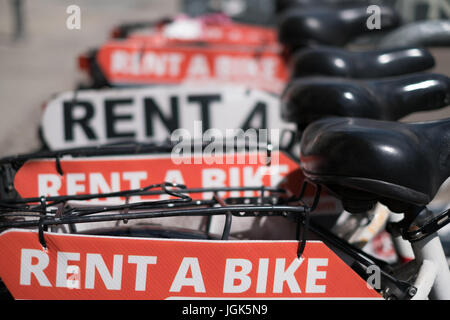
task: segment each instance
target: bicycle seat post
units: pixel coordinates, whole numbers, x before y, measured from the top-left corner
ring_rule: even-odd
[[[440,300],[450,300],[450,272],[445,253],[442,246],[439,236],[437,232],[433,232],[424,238],[414,241],[409,240],[413,250],[416,262],[421,266],[426,260],[431,261],[437,269],[436,277],[430,293],[430,298]],[[425,207],[413,207],[412,209],[405,213],[405,220],[412,221],[409,223],[409,229],[416,229],[424,225],[432,213]]]

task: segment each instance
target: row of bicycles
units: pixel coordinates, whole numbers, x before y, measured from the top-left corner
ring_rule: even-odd
[[[2,293],[17,299],[115,299],[168,298],[163,294],[154,296],[126,295],[121,290],[126,287],[116,266],[125,267],[117,255],[108,255],[115,261],[110,272],[98,253],[104,245],[113,250],[127,248],[128,262],[137,264],[135,292],[145,291],[139,272],[169,256],[184,252],[195,256],[201,250],[215,270],[222,250],[228,254],[222,297],[233,298],[244,292],[251,298],[361,298],[355,290],[368,290],[363,297],[391,299],[450,299],[450,275],[444,231],[450,219],[450,118],[419,122],[403,121],[409,114],[441,110],[450,105],[450,78],[441,73],[431,50],[450,46],[450,20],[435,20],[404,24],[393,7],[377,4],[371,12],[368,1],[283,1],[275,27],[243,24],[217,12],[194,17],[184,15],[118,25],[105,43],[80,55],[78,63],[86,78],[71,91],[56,94],[45,102],[39,130],[43,148],[39,151],[0,158],[0,240]],[[187,295],[181,288],[190,287],[193,298],[206,297],[197,260],[183,260],[169,291]],[[136,256],[139,245],[149,252],[160,252],[154,239],[165,239],[161,257]],[[299,287],[295,274],[307,258],[306,289]],[[255,289],[250,283],[250,251],[259,265]],[[275,267],[269,267],[269,258],[286,253],[293,261],[288,268],[278,257]],[[260,281],[274,271],[272,294],[265,296],[267,284]],[[72,251],[87,250],[86,259],[64,249],[66,244]],[[174,268],[170,263],[162,266],[161,279]],[[328,260],[311,258],[326,252]],[[82,282],[90,295],[80,295]],[[80,263],[68,271],[68,261]],[[279,295],[288,287],[290,296]],[[380,23],[373,29],[369,20]]]

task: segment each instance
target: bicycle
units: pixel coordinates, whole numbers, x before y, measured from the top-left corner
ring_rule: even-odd
[[[353,52],[332,47],[321,46],[310,48],[304,45],[310,40],[304,38],[305,43],[295,43],[293,36],[289,38],[288,26],[290,22],[282,21],[281,37],[291,50],[298,50],[291,54],[294,67],[291,85],[285,92],[284,115],[287,119],[296,122],[299,128],[304,130],[313,118],[307,118],[315,114],[315,119],[328,116],[348,116],[353,115],[344,99],[346,93],[353,95],[356,89],[357,105],[365,104],[372,100],[359,92],[355,87],[361,86],[361,91],[369,90],[373,93],[377,91],[373,85],[378,81],[373,79],[361,85],[361,81],[340,79],[336,80],[329,77],[364,78],[376,78],[390,75],[389,73],[383,74],[382,66],[378,66],[375,61],[381,62],[380,58],[385,54],[391,57],[398,57],[396,53],[392,54],[384,49],[372,51],[359,51]],[[380,41],[379,48],[389,48],[395,52],[408,52],[402,46],[418,45],[429,46],[447,45],[442,34],[448,34],[444,26],[445,22],[428,21],[412,24],[393,31]],[[373,238],[374,234],[383,228],[385,224],[397,223],[402,220],[401,216],[389,219],[389,213],[386,209],[378,206],[371,216],[364,215],[353,217],[345,212],[334,228],[335,232],[361,247]],[[401,258],[411,259],[411,253],[409,247],[400,239],[398,232],[393,241],[397,246],[397,252]],[[333,97],[342,97],[341,100],[333,98],[327,100],[314,92],[314,87],[320,87],[336,86],[336,91],[327,88]],[[442,101],[440,108],[448,104],[448,79],[443,78],[444,83],[441,93]],[[422,66],[426,69],[433,66],[432,58],[427,61],[426,54],[420,52],[420,48],[416,56],[425,62]],[[386,114],[382,116],[367,113],[355,116],[376,119],[382,119]],[[296,20],[296,13],[286,14],[288,21],[301,23],[301,19]],[[320,34],[314,34],[313,39],[323,39],[327,29],[323,27]],[[429,38],[425,40],[426,26],[433,27],[433,35],[428,34]],[[308,35],[308,26],[296,35]],[[319,101],[324,102],[328,108],[318,109]],[[328,77],[318,77],[311,81],[310,75],[323,75]],[[445,268],[444,259],[440,259],[440,267]],[[377,221],[371,225],[367,222],[367,218],[372,218],[372,222]],[[421,258],[421,253],[417,252],[417,248],[413,248],[417,256]],[[401,71],[394,68],[388,71],[393,73]],[[389,39],[399,39],[399,34],[403,41],[393,41]],[[339,45],[345,44],[349,39],[340,41]],[[444,283],[449,280],[444,272]],[[407,68],[402,68],[401,72],[407,73]],[[383,97],[381,92],[373,96]],[[382,79],[378,83],[390,82]],[[403,116],[396,119],[385,118],[385,120],[397,120]],[[442,250],[436,254],[442,257]],[[421,102],[422,106],[426,106],[426,102]],[[445,291],[439,293],[446,296]],[[414,30],[415,35],[408,30]],[[411,70],[415,69],[411,63]],[[297,18],[301,16],[300,10]],[[395,86],[394,82],[389,83]]]
[[[443,141],[440,135],[446,132],[450,120],[407,124],[363,119],[344,119],[331,118],[317,121],[308,128],[302,141],[302,164],[306,176],[312,181],[324,185],[342,198],[346,210],[355,213],[360,212],[378,201],[388,206],[392,212],[404,212],[405,218],[391,227],[410,242],[415,254],[415,261],[422,265],[417,278],[419,296],[426,297],[431,289],[431,295],[438,299],[450,299],[447,283],[450,281],[450,275],[444,252],[436,231],[448,223],[450,209],[434,217],[425,207],[433,198],[440,186],[449,176],[446,170],[446,155],[448,148],[445,143],[434,147],[432,141]],[[404,171],[398,171],[405,161],[416,163],[422,161],[421,157],[428,157],[427,167],[432,171],[415,176],[412,182],[409,174],[418,174],[411,166],[404,166]],[[372,163],[373,173],[366,167],[361,172],[357,164],[348,154],[353,150],[362,158],[358,163]],[[422,143],[427,140],[431,147],[425,146],[413,147],[410,143],[413,139],[417,139],[415,143]],[[337,137],[342,141],[339,145],[334,145]],[[425,149],[429,150],[424,154],[420,152]],[[388,171],[391,178],[385,178]],[[380,146],[369,151],[375,145]],[[407,135],[412,132],[415,137]]]
[[[410,279],[406,280],[393,276],[391,266],[350,245],[324,228],[310,220],[310,214],[317,207],[322,184],[328,188],[329,184],[311,176],[311,180],[317,185],[313,203],[309,205],[304,202],[307,184],[303,184],[302,191],[271,188],[263,186],[244,188],[205,188],[193,190],[180,185],[165,183],[153,185],[138,189],[117,192],[70,196],[39,197],[20,199],[16,198],[10,181],[5,186],[11,193],[12,199],[2,202],[4,222],[0,223],[1,228],[22,227],[31,227],[37,229],[41,246],[47,247],[45,229],[49,226],[68,225],[71,232],[75,231],[72,226],[77,223],[90,223],[106,221],[124,221],[171,216],[186,216],[197,215],[209,217],[216,215],[226,216],[226,223],[220,238],[225,240],[229,237],[232,217],[251,216],[280,216],[293,220],[297,225],[297,239],[301,240],[297,253],[300,258],[306,245],[306,230],[311,231],[322,238],[328,244],[346,257],[363,278],[367,279],[367,271],[371,265],[381,266],[382,288],[378,290],[387,298],[421,298],[427,295],[431,280],[426,277],[423,284],[422,275],[434,274],[423,271],[433,270],[433,263],[426,262],[419,273],[418,281],[412,285]],[[78,156],[109,155],[149,153],[170,150],[174,146],[139,145],[113,146],[76,150],[65,150],[9,158],[3,160],[14,172],[27,160],[39,158],[52,158],[57,171],[64,173],[60,165],[62,156],[67,155]],[[209,237],[210,233],[190,235],[178,230],[168,231],[165,227],[156,232],[153,228],[134,229],[135,235],[142,231],[144,236],[166,236],[179,238],[188,237]],[[95,198],[125,197],[125,203],[109,206],[77,205],[73,206],[73,202],[85,202],[94,199]],[[219,192],[261,191],[260,197],[238,197],[220,198]],[[345,201],[346,210],[358,211],[371,207],[373,200],[367,202]],[[128,201],[132,196],[162,195],[174,198],[166,200],[132,202]],[[130,235],[130,229],[118,228],[105,230],[91,230],[96,234]],[[213,197],[209,200],[195,200],[186,194],[205,193],[213,192]],[[323,122],[319,121],[304,125],[306,130],[303,134],[307,139],[313,127]],[[449,221],[443,220],[439,224],[432,220],[432,224],[425,227],[433,230]],[[400,230],[406,237],[418,237],[412,234],[400,224]],[[15,216],[22,216],[32,220],[18,221],[8,221]],[[437,288],[438,297],[445,297],[445,290]],[[431,81],[444,82],[443,78],[431,76]],[[408,212],[408,217],[415,217],[419,212]],[[419,248],[417,252],[428,253],[428,250]],[[445,214],[437,220],[447,219]],[[307,165],[308,161],[302,160],[303,165]],[[265,196],[266,192],[271,192],[270,196]],[[12,173],[5,170],[6,176]],[[422,243],[419,235],[419,240],[417,244]],[[390,126],[386,124],[387,132]],[[440,276],[445,273],[439,271]],[[100,214],[109,212],[113,214]],[[317,120],[314,116],[311,120]],[[394,194],[394,198],[400,195]]]
[[[52,238],[52,233],[45,232],[50,226],[54,232],[58,226],[67,226],[59,230],[71,233],[134,237],[158,237],[184,239],[210,239],[215,236],[210,233],[210,217],[218,215],[225,216],[225,222],[222,233],[218,238],[222,240],[229,240],[232,220],[248,217],[274,219],[280,217],[290,222],[299,240],[297,253],[299,259],[307,246],[307,233],[311,232],[324,239],[329,246],[343,252],[346,260],[351,259],[366,267],[373,265],[375,261],[384,266],[384,263],[339,239],[327,229],[310,219],[310,212],[314,211],[319,201],[320,187],[316,190],[313,203],[308,204],[304,201],[307,185],[303,185],[302,190],[289,189],[289,182],[281,187],[272,188],[264,186],[225,188],[202,188],[190,189],[183,186],[169,183],[163,183],[132,190],[125,190],[118,192],[92,194],[25,198],[17,199],[12,191],[10,200],[2,198],[2,219],[0,226],[3,230],[13,228],[31,228],[37,232],[35,239],[39,241],[43,249],[48,248],[47,238]],[[122,227],[94,228],[95,223],[110,221],[129,221],[145,219],[156,219],[174,216],[190,219],[194,216],[207,217],[203,233],[183,230],[166,226],[157,227],[146,225],[134,225],[127,228]],[[86,148],[78,150],[67,150],[65,154],[77,157],[100,154],[124,154],[125,150],[134,154],[143,154],[157,150],[153,144],[145,151],[145,145],[135,146],[128,145],[99,148]],[[64,153],[58,152],[50,153],[46,153],[25,155],[3,159],[2,163],[15,167],[28,160],[53,157],[53,165],[57,167]],[[382,270],[380,276],[395,287],[389,296],[401,298],[406,296],[410,284],[398,280]],[[219,195],[223,192],[242,192],[244,191],[260,191],[259,196],[229,197],[224,198]],[[158,196],[164,195],[172,198],[160,200],[131,201],[132,196]],[[106,204],[101,202],[97,204],[90,202],[94,199],[116,198],[123,197],[121,203]],[[191,195],[213,192],[211,198],[202,200]],[[73,226],[89,222],[90,226],[87,230],[78,230]],[[284,235],[289,239],[289,233]]]

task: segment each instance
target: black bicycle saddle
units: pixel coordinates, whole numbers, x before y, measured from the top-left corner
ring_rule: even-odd
[[[279,41],[288,48],[294,50],[300,47],[316,44],[343,46],[359,36],[377,31],[376,29],[371,30],[367,26],[367,21],[371,14],[367,12],[367,5],[356,6],[343,8],[325,7],[292,8],[280,14],[278,25]],[[382,31],[387,31],[400,25],[400,19],[397,13],[390,7],[382,5],[380,8],[380,26]]]
[[[450,175],[450,119],[418,123],[408,123],[381,121],[368,119],[345,118],[334,117],[320,120],[311,124],[304,133],[301,144],[301,163],[305,176],[315,183],[324,185],[328,191],[341,198],[345,209],[353,214],[370,209],[378,200],[394,212],[406,212],[411,205],[420,206],[428,204],[434,197],[442,184]]]
[[[402,26],[383,37],[377,46],[380,48],[392,48],[404,46],[440,47],[446,47],[450,46],[450,20],[429,20],[427,21],[423,21],[412,23]]]
[[[388,77],[423,71],[435,67],[435,61],[432,55],[427,49],[414,47],[410,47],[390,49],[382,49],[366,51],[359,51],[355,52],[336,47],[321,46],[312,48],[304,48],[295,53],[292,58],[291,77],[294,78],[317,75],[354,78],[375,78]]]
[[[281,114],[284,121],[297,123],[299,130],[304,130],[309,123],[325,117],[335,116],[365,118],[394,121],[415,112],[439,109],[450,104],[450,78],[440,74],[426,73],[417,73],[401,76],[381,79],[359,80],[342,78],[322,77],[308,77],[295,79],[288,84],[281,98]]]

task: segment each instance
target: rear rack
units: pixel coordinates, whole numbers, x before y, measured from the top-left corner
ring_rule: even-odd
[[[158,218],[182,216],[186,217],[203,216],[210,218],[216,215],[225,216],[225,225],[220,239],[225,240],[229,238],[233,217],[244,217],[283,216],[295,220],[298,224],[297,239],[302,242],[299,248],[298,257],[302,254],[306,241],[306,233],[304,229],[308,229],[309,214],[317,205],[321,189],[317,190],[313,206],[309,206],[301,200],[305,190],[298,196],[292,196],[288,198],[285,190],[277,188],[261,186],[255,187],[237,187],[203,188],[189,189],[183,185],[165,182],[138,189],[107,193],[18,199],[5,201],[0,201],[0,230],[11,228],[39,228],[39,239],[43,247],[46,248],[44,232],[48,230],[48,226],[69,225],[80,223],[90,223],[110,221],[124,221],[140,219]],[[232,197],[222,198],[222,192],[240,192],[245,191],[260,192],[258,197]],[[170,198],[130,202],[131,197],[156,197],[163,195]],[[100,198],[122,198],[121,203],[114,203],[106,204],[94,201]],[[194,199],[189,195],[195,193],[212,194],[210,198],[199,200]]]
[[[228,240],[234,218],[245,217],[281,216],[292,220],[297,224],[296,233],[296,238],[299,242],[297,257],[301,258],[305,249],[307,231],[311,231],[316,234],[326,243],[336,248],[356,261],[352,266],[362,278],[367,277],[366,271],[368,267],[375,264],[381,267],[382,280],[392,292],[381,293],[389,297],[402,298],[407,297],[408,293],[412,287],[408,282],[396,279],[388,271],[382,270],[388,267],[384,261],[375,258],[335,236],[327,230],[311,221],[310,214],[317,207],[321,191],[320,186],[316,186],[314,199],[311,205],[306,204],[302,199],[308,185],[305,181],[299,195],[289,196],[285,190],[271,187],[242,187],[204,188],[190,189],[183,185],[165,182],[134,190],[127,190],[119,192],[83,195],[31,198],[6,201],[0,201],[0,231],[10,228],[37,228],[39,240],[44,250],[47,248],[45,233],[49,226],[69,225],[69,229],[76,234],[76,229],[71,228],[74,224],[83,223],[92,223],[110,221],[122,221],[126,223],[130,220],[163,218],[168,217],[192,217],[201,216],[209,218],[220,215],[225,216],[225,223],[220,240]],[[234,191],[259,191],[259,197],[231,197],[223,198],[220,193]],[[89,203],[90,200],[111,197],[125,197],[122,204],[97,204]],[[129,202],[131,196],[157,196],[164,195],[170,199]],[[188,195],[195,193],[213,193],[210,198],[199,200],[194,199]],[[210,238],[207,230],[205,237]]]

